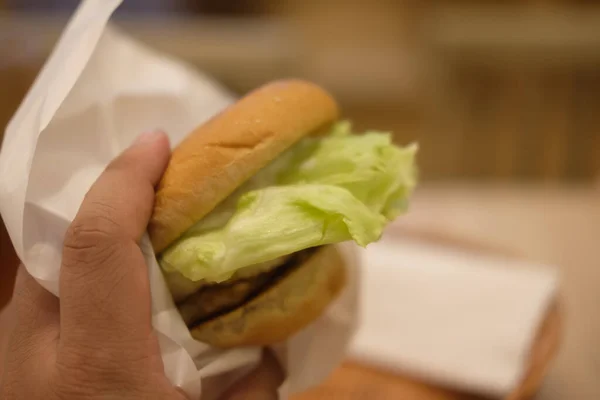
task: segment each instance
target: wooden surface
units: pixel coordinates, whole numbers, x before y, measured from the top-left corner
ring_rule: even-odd
[[[325,384],[314,390],[302,395],[292,398],[294,400],[394,400],[481,400],[477,397],[446,390],[401,376],[394,375],[349,362],[340,367]]]
[[[600,187],[525,185],[491,185],[456,183],[423,185],[417,192],[409,215],[401,222],[406,228],[438,233],[441,238],[451,237],[470,238],[503,251],[509,250],[533,260],[555,265],[561,270],[561,346],[534,400],[600,400],[600,314],[597,309],[600,302],[600,263],[598,255],[598,239],[600,235]],[[470,400],[478,398],[463,394],[450,392],[352,364],[346,364],[335,372],[326,385],[297,400],[346,399]],[[559,323],[549,318],[548,324]],[[546,346],[543,341],[537,345]]]
[[[482,398],[471,394],[446,389],[412,379],[408,376],[396,375],[355,363],[349,362],[338,369],[324,385],[298,397],[293,400],[317,400],[338,399],[343,400],[378,399],[446,400],[473,400]],[[525,377],[521,383],[505,400],[529,400],[538,390],[554,359],[561,340],[561,318],[558,300],[549,310],[543,323],[540,327],[529,357]],[[391,234],[400,238],[404,236],[418,236],[419,240],[440,244],[470,252],[508,255],[513,256],[513,252],[491,246],[476,240],[461,239],[434,231],[397,229],[392,228]]]
[[[408,229],[416,229],[437,233],[442,236],[469,238],[486,243],[499,249],[507,249],[523,256],[528,259],[557,266],[561,274],[561,285],[560,289],[562,336],[560,349],[535,400],[600,400],[600,315],[598,308],[600,304],[600,260],[599,256],[600,220],[600,187],[565,185],[470,184],[455,182],[442,184],[425,184],[417,192],[408,215],[401,224]]]

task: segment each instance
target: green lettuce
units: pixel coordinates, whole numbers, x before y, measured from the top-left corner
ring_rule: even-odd
[[[408,199],[416,184],[416,170],[415,161],[417,146],[398,147],[393,144],[390,133],[371,131],[359,135],[351,133],[350,123],[342,122],[336,125],[327,136],[316,138],[306,138],[278,158],[241,187],[210,214],[192,228],[161,255],[159,262],[165,273],[178,273],[193,282],[223,282],[241,269],[272,260],[307,248],[352,240],[362,247],[379,239],[386,225],[407,209]]]

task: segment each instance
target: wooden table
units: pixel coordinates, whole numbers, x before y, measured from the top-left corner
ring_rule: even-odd
[[[558,265],[563,275],[561,294],[561,314],[551,313],[541,330],[543,338],[537,342],[537,354],[549,354],[560,339],[561,347],[549,370],[542,368],[548,365],[537,358],[537,371],[529,375],[530,379],[506,400],[526,399],[538,387],[537,383],[543,383],[536,397],[537,400],[562,400],[566,399],[589,400],[600,398],[600,366],[597,362],[600,358],[600,314],[596,311],[600,301],[600,271],[597,252],[600,235],[600,192],[591,188],[575,188],[528,186],[489,186],[458,184],[426,185],[416,194],[411,212],[402,223],[406,230],[424,232],[438,240],[446,238],[458,238],[465,243],[485,243],[492,248],[504,249],[531,259]],[[437,387],[413,380],[409,377],[393,375],[349,362],[338,369],[324,385],[293,400],[348,399],[470,400],[478,397]]]

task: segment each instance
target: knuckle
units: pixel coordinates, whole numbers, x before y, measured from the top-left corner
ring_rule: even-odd
[[[121,235],[119,229],[119,224],[108,214],[96,210],[93,214],[76,218],[70,226],[67,231],[63,245],[64,251],[64,260],[66,264],[74,263],[81,264],[89,264],[107,262],[118,252]]]

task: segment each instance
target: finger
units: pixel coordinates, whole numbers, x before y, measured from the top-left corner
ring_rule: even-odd
[[[265,351],[263,357],[262,361],[258,368],[238,382],[222,396],[221,400],[278,400],[278,389],[284,379],[283,371],[275,358],[269,351]]]
[[[150,293],[146,263],[138,244],[146,228],[154,203],[154,188],[163,173],[169,158],[169,146],[167,137],[161,133],[145,134],[110,164],[90,189],[83,202],[65,237],[60,281],[61,303],[61,341],[78,340],[82,339],[89,344],[98,339],[98,343],[106,344],[111,341],[125,345],[130,342],[145,340],[151,330]]]

